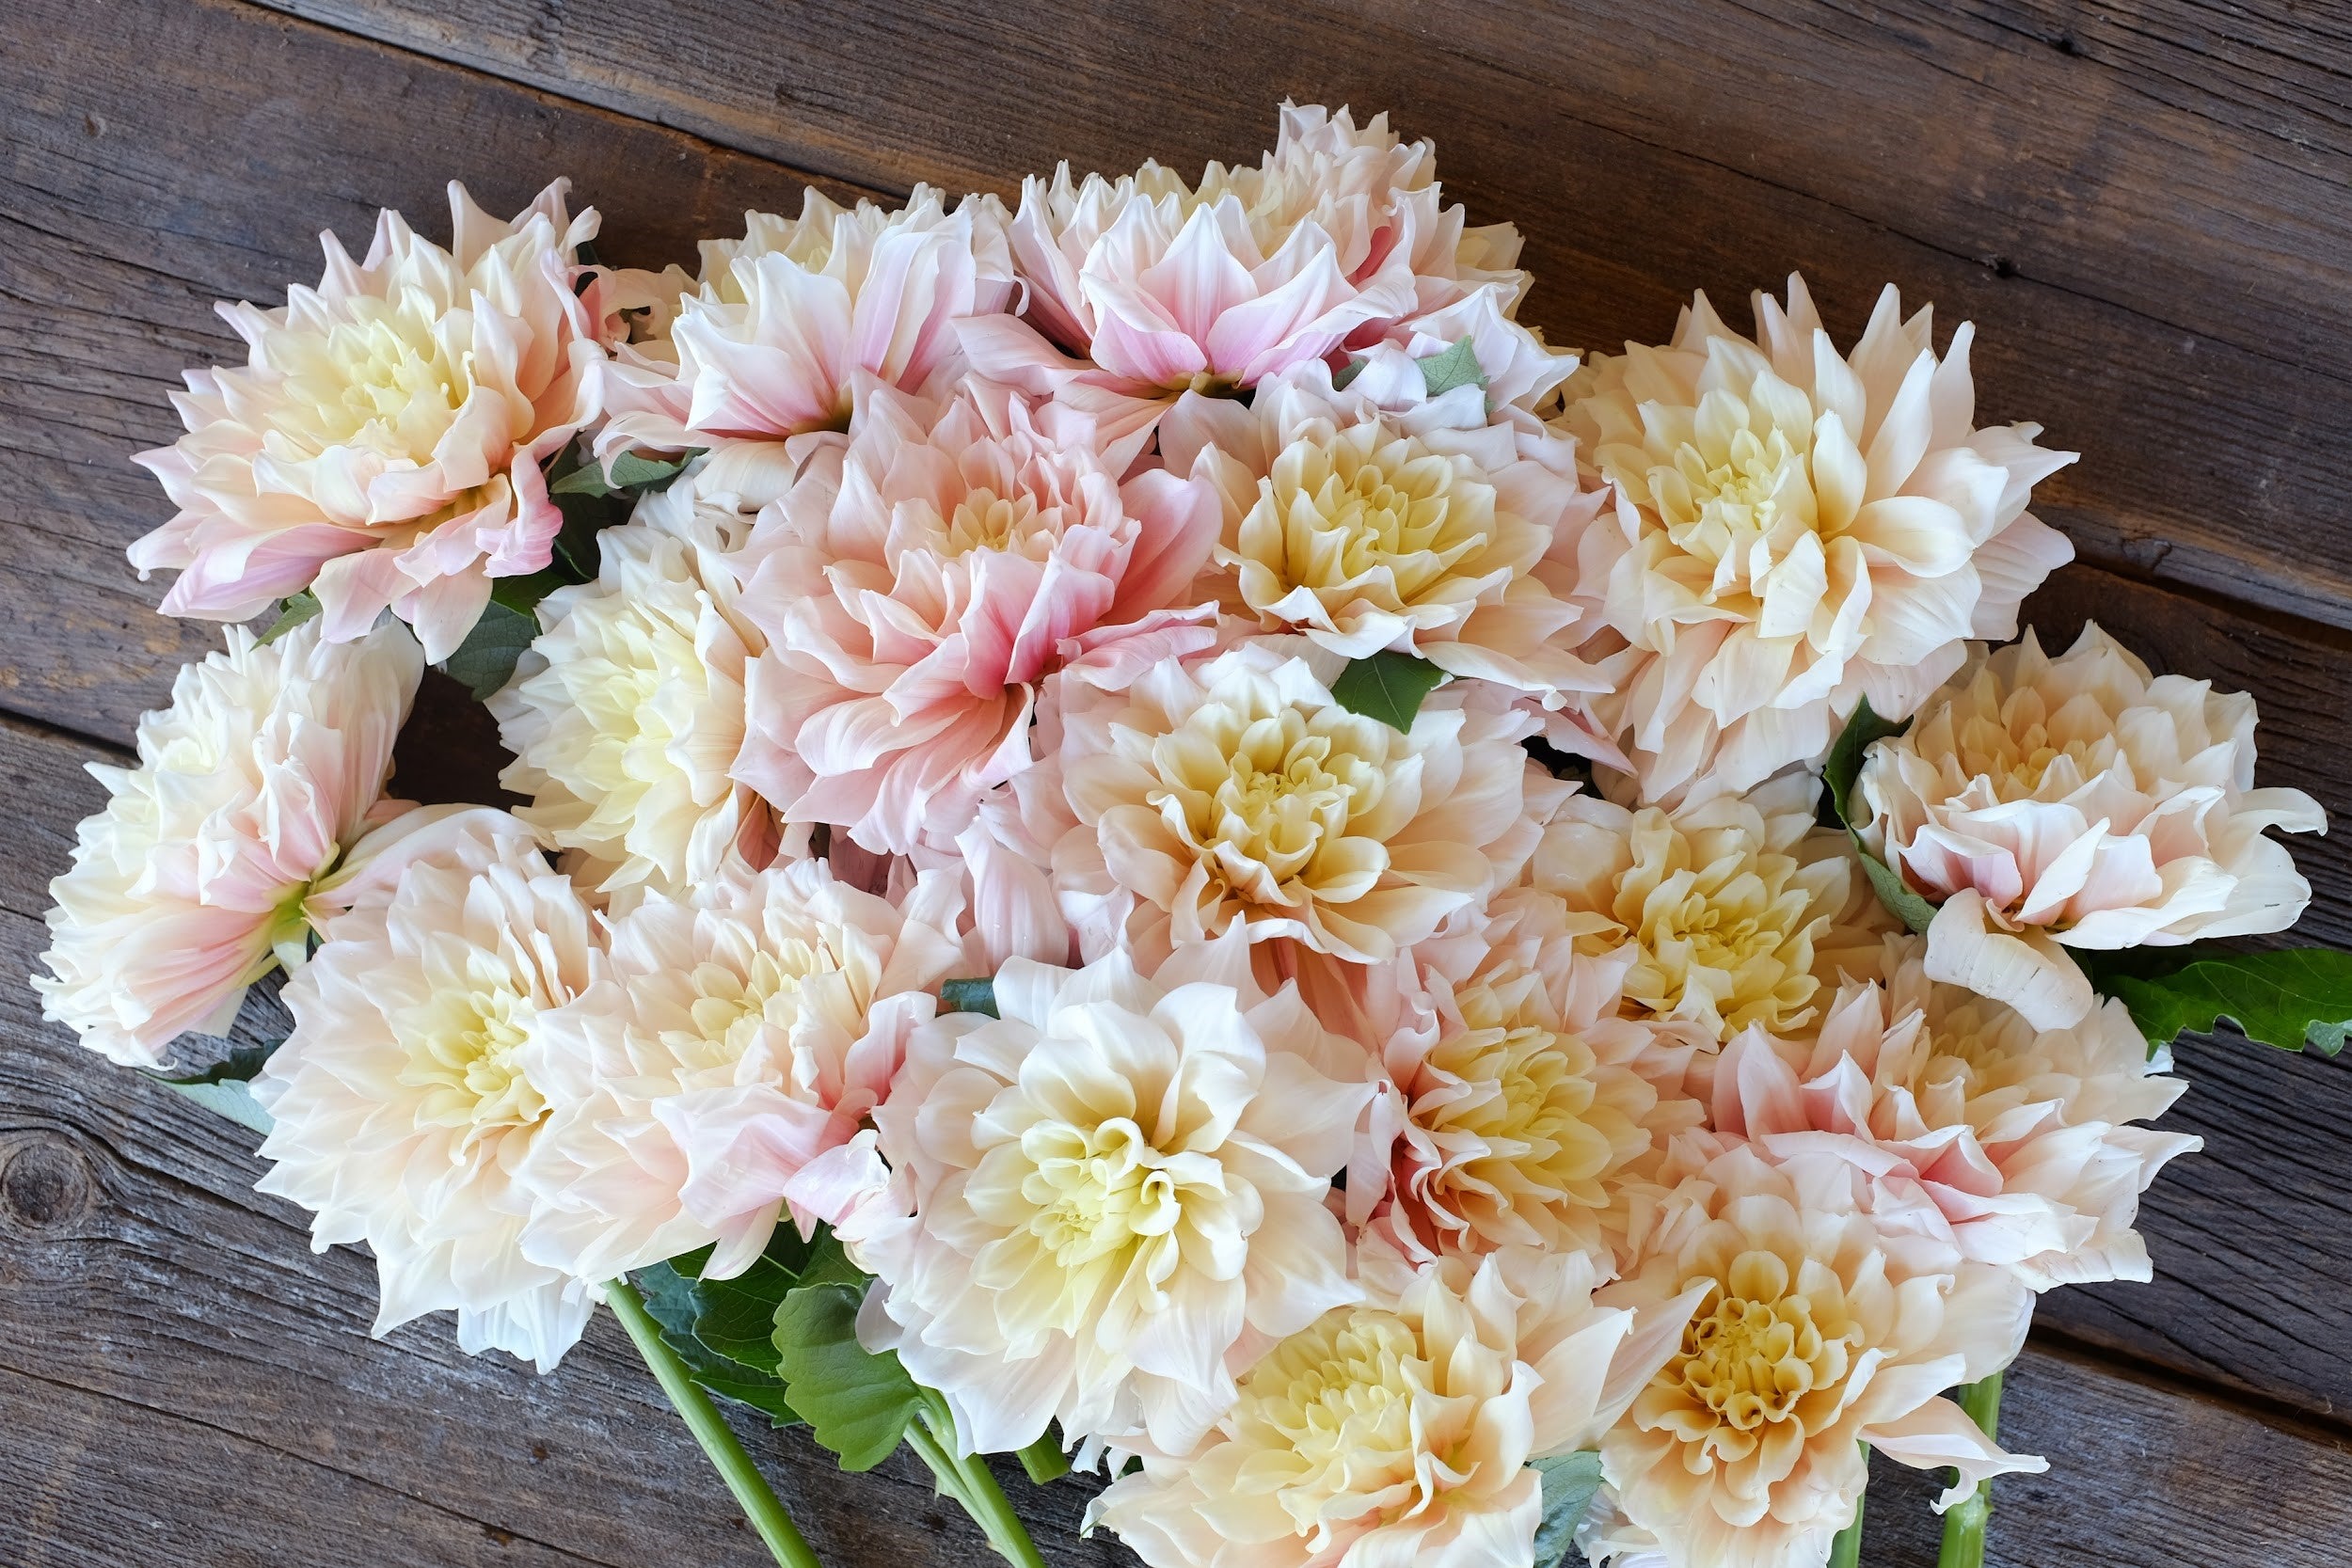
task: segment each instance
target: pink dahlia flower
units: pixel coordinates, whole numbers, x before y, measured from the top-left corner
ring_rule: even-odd
[[[250,347],[246,366],[192,371],[174,401],[188,432],[173,446],[138,454],[181,511],[130,547],[138,569],[181,568],[161,607],[167,613],[241,622],[306,587],[317,593],[329,641],[360,637],[387,606],[414,626],[429,660],[446,657],[475,623],[496,578],[546,568],[563,517],[548,497],[540,466],[596,414],[592,370],[604,359],[606,289],[601,279],[581,292],[574,250],[598,230],[595,210],[568,216],[561,180],[509,223],[492,219],[452,183],[453,244],[448,250],[418,237],[397,212],[383,212],[366,261],[355,263],[331,232],[323,236],[327,269],[317,290],[294,286],[281,309],[222,304],[218,310]]]
[[[867,848],[903,854],[920,842],[943,844],[969,822],[980,793],[1030,765],[1029,720],[1041,679],[1067,666],[1117,685],[1155,661],[1208,643],[1207,611],[1180,609],[1216,538],[1216,504],[1205,486],[1156,470],[1120,483],[1090,440],[1085,421],[1059,408],[1036,408],[1003,388],[977,385],[938,404],[879,388],[866,401],[846,448],[818,452],[747,547],[759,557],[740,604],[770,641],[748,673],[749,732],[736,775],[792,820],[841,826]]]
[[[1359,128],[1347,112],[1290,105],[1283,110],[1278,145],[1256,169],[1210,164],[1196,186],[1152,162],[1131,176],[1073,182],[1065,164],[1050,181],[1028,179],[1010,233],[1015,261],[1029,290],[1025,315],[965,323],[963,341],[980,372],[1057,395],[1102,419],[1108,434],[1140,438],[1168,402],[1184,390],[1230,390],[1394,333],[1409,337],[1411,322],[1484,292],[1505,319],[1525,291],[1529,276],[1514,267],[1519,238],[1509,226],[1467,230],[1460,207],[1443,205],[1430,142],[1401,143],[1379,116]]]
[[[706,486],[738,491],[754,505],[771,498],[791,476],[790,437],[846,428],[862,377],[908,392],[945,393],[965,368],[954,325],[965,317],[1002,311],[1015,292],[1001,204],[992,196],[970,197],[950,212],[938,190],[917,185],[905,207],[893,212],[863,200],[850,210],[810,188],[798,219],[747,212],[744,239],[704,243],[702,280],[653,313],[667,337],[620,349],[603,372],[602,397],[611,419],[596,438],[599,457],[631,448],[713,449]],[[676,270],[646,284],[687,281]]]

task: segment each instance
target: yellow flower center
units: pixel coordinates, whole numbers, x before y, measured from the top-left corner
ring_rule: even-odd
[[[400,1084],[421,1090],[419,1121],[467,1132],[466,1141],[498,1130],[535,1124],[547,1112],[546,1101],[525,1072],[522,1053],[536,1004],[501,976],[481,975],[481,983],[470,989],[443,989],[421,1005],[397,1012],[390,1021],[396,1036],[406,1043],[408,1059],[399,1074]]]
[[[1422,603],[1461,571],[1474,571],[1487,555],[1497,526],[1493,487],[1467,477],[1455,462],[1409,438],[1386,438],[1377,425],[1363,425],[1330,436],[1302,439],[1284,451],[1260,486],[1259,499],[1219,558],[1239,565],[1244,597],[1253,608],[1279,618],[1276,604],[1301,586],[1315,594],[1336,623],[1369,607],[1393,612]]]
[[[1766,1442],[1765,1429],[1794,1422],[1802,1434],[1833,1420],[1862,1335],[1849,1319],[1843,1295],[1830,1277],[1827,1291],[1810,1294],[1794,1291],[1788,1264],[1774,1253],[1755,1249],[1735,1258],[1712,1301],[1685,1326],[1680,1350],[1657,1375],[1636,1410],[1645,1425],[1667,1427],[1687,1442],[1701,1444],[1718,1460],[1737,1463]]]
[[[1152,752],[1163,785],[1146,798],[1197,852],[1213,879],[1255,903],[1290,905],[1298,901],[1291,884],[1322,882],[1343,856],[1352,863],[1386,854],[1366,840],[1347,836],[1351,821],[1376,809],[1387,784],[1379,761],[1359,753],[1360,724],[1343,713],[1306,714],[1293,707],[1257,718],[1221,707],[1201,709],[1182,730],[1155,740]]]
[[[1477,1151],[1441,1170],[1437,1185],[1461,1196],[1492,1196],[1505,1202],[1523,1193],[1539,1200],[1570,1197],[1593,1206],[1605,1201],[1596,1180],[1610,1164],[1612,1141],[1587,1119],[1596,1100],[1594,1053],[1581,1040],[1540,1026],[1500,1018],[1489,993],[1472,990],[1456,997],[1469,1027],[1440,1039],[1427,1058],[1431,1069],[1460,1082],[1443,1093],[1427,1095],[1413,1108],[1414,1120],[1433,1134],[1441,1151],[1465,1146]]]
[[[784,942],[780,953],[759,948],[740,966],[706,960],[695,964],[685,978],[694,996],[686,1008],[688,1027],[662,1030],[659,1037],[663,1048],[680,1064],[682,1085],[731,1083],[733,1069],[767,1027],[789,1031],[800,1016],[803,985],[814,973],[833,967],[824,955],[801,941]]]
[[[1227,1429],[1256,1452],[1245,1460],[1240,1479],[1245,1488],[1272,1490],[1301,1535],[1327,1531],[1329,1504],[1342,1497],[1370,1499],[1387,1515],[1405,1513],[1407,1497],[1382,1498],[1381,1492],[1413,1486],[1420,1436],[1415,1418],[1416,1397],[1432,1386],[1432,1371],[1413,1326],[1394,1313],[1369,1307],[1337,1309],[1273,1348],[1243,1380]]]
[[[287,376],[283,396],[267,406],[268,442],[281,456],[303,457],[337,445],[361,445],[392,455],[425,460],[472,390],[471,352],[451,349],[444,339],[463,341],[464,311],[445,321],[428,299],[414,296],[405,299],[353,298],[344,306],[349,315],[320,333],[281,332],[272,345]]]
[[[1000,497],[985,487],[972,489],[958,504],[946,528],[943,540],[944,553],[958,557],[979,550],[1009,551],[1025,543],[1040,531],[1039,508],[1034,499],[1026,495]]]
[[[1064,1269],[1073,1269],[1127,1252],[1137,1238],[1169,1235],[1183,1217],[1184,1187],[1133,1120],[1121,1117],[1089,1130],[1063,1123],[1041,1123],[1025,1132],[1022,1148],[1033,1165],[1023,1184],[1023,1196],[1035,1207],[1029,1228]]]
[[[1799,867],[1794,858],[1731,842],[1727,832],[1701,835],[1727,842],[1696,843],[1674,827],[1663,813],[1650,807],[1636,815],[1632,838],[1635,864],[1620,878],[1613,912],[1618,923],[1638,940],[1642,954],[1624,983],[1626,996],[1660,1017],[1702,1018],[1712,1012],[1724,1039],[1755,1022],[1778,1032],[1807,1022],[1819,983],[1811,973],[1813,935],[1826,915],[1813,910],[1808,893],[1792,879]]]

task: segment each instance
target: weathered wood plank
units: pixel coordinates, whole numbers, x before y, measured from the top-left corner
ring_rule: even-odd
[[[57,1533],[80,1563],[142,1563],[151,1521],[174,1529],[221,1490],[265,1478],[271,1496],[253,1525],[208,1524],[204,1561],[237,1562],[236,1543],[266,1542],[271,1563],[352,1561],[337,1526],[300,1531],[294,1521],[357,1509],[376,1562],[644,1562],[654,1551],[696,1550],[699,1560],[751,1562],[722,1492],[608,1323],[547,1381],[502,1360],[460,1357],[437,1321],[372,1342],[373,1270],[354,1253],[308,1254],[298,1212],[248,1190],[258,1172],[249,1135],[76,1049],[11,981],[0,986],[0,1378],[40,1377],[41,1418],[0,1432],[0,1530],[22,1505],[29,1536],[77,1512],[119,1521],[98,1534]],[[2351,1395],[2335,1347],[2350,1330],[2343,1230],[2312,1226],[2352,1094],[2347,1066],[2232,1054],[2219,1048],[2187,1052],[2189,1125],[2217,1139],[2212,1156],[2177,1164],[2156,1187],[2147,1219],[2167,1281],[2122,1291],[2062,1291],[2047,1304],[2067,1332],[2253,1387],[2322,1417]],[[2014,1442],[2051,1454],[2055,1478],[2007,1483],[1996,1561],[2146,1564],[2163,1560],[2171,1530],[2253,1530],[2265,1555],[2189,1560],[2315,1565],[2333,1560],[2329,1534],[2352,1525],[2352,1464],[2332,1445],[2035,1349],[2021,1366],[2010,1408]],[[834,1481],[802,1437],[744,1430],[834,1561],[970,1561],[980,1548],[899,1461],[873,1479]],[[0,773],[20,853],[0,863],[0,971],[22,974],[40,946],[45,878],[64,863],[75,817],[99,802],[82,742],[0,720]],[[1884,1568],[1923,1568],[1935,1555],[1917,1484],[1883,1481],[1869,1560]],[[1127,1561],[1110,1544],[1072,1539],[1085,1488],[1065,1483],[1040,1495],[1013,1487],[1056,1562]],[[140,1485],[149,1466],[184,1465],[191,1443],[208,1452],[201,1478],[176,1490]],[[555,1555],[485,1558],[467,1529]],[[2283,1499],[2263,1494],[2280,1473],[2313,1479]],[[2137,1315],[2111,1333],[2102,1326],[2109,1299]],[[122,1421],[139,1426],[136,1444],[102,1435]],[[2143,1486],[2169,1499],[2150,1513]]]
[[[1067,156],[1081,169],[1255,158],[1282,97],[1390,110],[1406,133],[1438,137],[1445,178],[1481,221],[1516,220],[1540,283],[1527,309],[1561,341],[1598,348],[1662,335],[1694,285],[1729,306],[1801,266],[1842,331],[1857,325],[1883,280],[1979,322],[1980,406],[1991,418],[2037,418],[2086,458],[2048,487],[2049,515],[2106,563],[2352,626],[2352,512],[2331,466],[2352,427],[2352,210],[2340,198],[2352,174],[2352,34],[2328,8],[2148,0],[2098,8],[2055,0],[1756,7],[1728,0],[1561,6],[1387,0],[1285,6],[951,0],[906,8],[822,0],[748,22],[731,0],[269,0],[265,3],[863,183],[999,188]]]
[[[170,515],[167,502],[129,454],[179,434],[167,399],[183,368],[234,357],[242,349],[212,311],[217,298],[279,303],[289,280],[316,281],[321,229],[363,248],[380,205],[405,209],[426,233],[446,238],[445,182],[462,178],[493,211],[513,211],[558,174],[576,177],[575,199],[607,211],[609,260],[657,262],[691,255],[696,237],[738,229],[745,206],[797,205],[803,178],[757,158],[243,6],[146,0],[113,6],[30,0],[0,8],[0,95],[9,129],[0,165],[0,705],[108,739],[125,739],[138,712],[160,702],[175,668],[215,643],[213,627],[154,615],[165,582],[138,584],[120,551]]]

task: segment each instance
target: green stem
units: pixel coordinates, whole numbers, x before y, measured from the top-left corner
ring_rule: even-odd
[[[1046,1484],[1069,1473],[1071,1467],[1070,1459],[1051,1429],[1039,1440],[1019,1451],[1018,1456],[1031,1482],[1041,1485]]]
[[[606,1298],[678,1414],[691,1432],[781,1568],[823,1568],[820,1562],[718,1410],[666,1343],[634,1287],[623,1277],[605,1285]]]
[[[1830,1556],[1824,1568],[1858,1568],[1864,1530],[1864,1511],[1867,1498],[1867,1474],[1870,1450],[1867,1443],[1859,1446],[1866,1471],[1866,1491],[1856,1497],[1853,1519],[1834,1540]]]
[[[955,1499],[982,1529],[993,1551],[1015,1568],[1047,1568],[1031,1537],[1016,1516],[980,1455],[959,1456],[952,1415],[942,1401],[927,1393],[922,1413],[907,1429],[908,1441],[934,1472],[940,1492]]]
[[[1986,1539],[1992,1505],[1990,1480],[1979,1481],[1972,1495],[1947,1512],[1937,1568],[1982,1568],[1985,1560]],[[1979,1382],[1961,1388],[1958,1401],[1965,1412],[1989,1437],[1997,1437],[1998,1416],[2003,1388],[2003,1376],[1998,1372]],[[1954,1484],[1960,1481],[1955,1471]]]

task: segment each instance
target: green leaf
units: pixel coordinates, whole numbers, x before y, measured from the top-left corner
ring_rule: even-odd
[[[784,1392],[773,1342],[773,1320],[785,1297],[798,1283],[812,1255],[832,1240],[828,1235],[817,1246],[803,1241],[789,1223],[779,1225],[765,1254],[741,1275],[722,1281],[701,1277],[710,1251],[708,1247],[636,1273],[634,1278],[670,1347],[707,1389],[767,1412],[780,1426],[798,1420]]]
[[[700,451],[696,449],[672,460],[652,459],[635,452],[620,452],[608,466],[590,461],[550,481],[550,494],[574,494],[601,497],[622,492],[657,493],[667,486]]]
[[[1888,721],[1876,715],[1867,698],[1861,700],[1828,754],[1823,767],[1823,825],[1851,827],[1855,819],[1851,796],[1867,750],[1875,741],[1902,735],[1909,728],[1909,721]]]
[[[1573,1548],[1575,1532],[1603,1480],[1598,1450],[1582,1450],[1529,1462],[1540,1473],[1542,1513],[1534,1543],[1534,1568],[1559,1568]]]
[[[1474,385],[1484,389],[1489,384],[1477,359],[1473,343],[1466,337],[1441,354],[1418,360],[1428,396],[1435,398],[1462,386]]]
[[[2313,1050],[2331,1056],[2341,1052],[2352,1028],[2352,955],[2322,948],[2295,948],[2265,952],[2193,957],[2170,973],[2149,973],[2158,950],[2138,949],[2131,966],[2093,963],[2087,966],[2097,988],[2122,1000],[2153,1047],[2186,1033],[2207,1033],[2225,1019],[2251,1040],[2290,1051]]]
[[[1424,659],[1393,651],[1383,651],[1351,662],[1330,688],[1335,700],[1351,712],[1381,721],[1400,732],[1409,731],[1414,718],[1428,694],[1446,678],[1444,672]]]
[[[485,701],[511,680],[518,658],[535,638],[539,630],[535,616],[501,603],[494,596],[462,643],[440,664],[443,671],[468,687],[476,701]]]
[[[322,606],[312,592],[307,589],[281,601],[279,616],[258,641],[265,644],[276,641],[296,627],[316,617],[322,612]]]
[[[993,980],[988,977],[953,978],[944,981],[941,988],[941,1009],[946,1012],[977,1012],[993,1018],[1000,1017],[993,988]]]
[[[1869,852],[1852,825],[1856,816],[1854,792],[1867,750],[1876,741],[1904,734],[1910,721],[1893,722],[1878,717],[1865,697],[1859,704],[1824,761],[1820,819],[1825,827],[1844,827],[1867,879],[1883,904],[1915,933],[1924,933],[1934,915],[1937,906],[1908,885],[1899,872]]]
[[[821,1446],[835,1453],[843,1471],[870,1470],[896,1449],[923,1407],[923,1395],[893,1352],[870,1353],[860,1344],[854,1330],[863,1291],[856,1286],[829,1282],[792,1290],[775,1318],[774,1341],[788,1399]]]
[[[146,1075],[216,1113],[265,1135],[274,1128],[274,1120],[253,1096],[248,1083],[281,1041],[239,1049],[200,1073],[182,1076],[151,1071]]]

